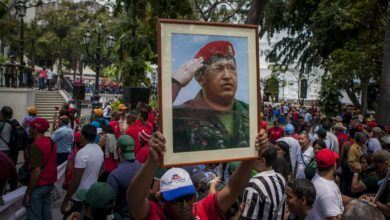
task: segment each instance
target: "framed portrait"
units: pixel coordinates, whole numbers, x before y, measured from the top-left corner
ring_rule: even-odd
[[[158,60],[160,113],[159,126],[166,139],[167,150],[164,156],[163,165],[167,167],[172,166],[206,163],[216,163],[237,160],[253,159],[258,155],[254,146],[255,139],[259,129],[260,92],[259,83],[258,34],[257,26],[251,25],[237,25],[217,23],[160,19],[158,23]]]

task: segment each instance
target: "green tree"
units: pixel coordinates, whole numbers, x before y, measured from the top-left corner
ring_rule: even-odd
[[[270,97],[272,102],[276,102],[278,101],[279,89],[279,80],[276,75],[277,74],[271,74],[271,76],[270,78],[266,80],[265,87],[264,91],[266,95]]]
[[[341,93],[339,89],[339,82],[335,80],[328,76],[324,75],[322,78],[321,84],[322,88],[320,92],[319,103],[321,108],[323,112],[330,116],[336,116],[339,112],[341,109],[342,104],[341,104],[340,100],[342,97]]]
[[[187,0],[180,1],[160,0],[147,1],[139,0],[122,0],[117,2],[117,6],[115,10],[115,14],[119,21],[115,29],[118,39],[118,43],[116,53],[118,57],[114,64],[118,67],[118,73],[124,86],[131,86],[135,87],[142,86],[148,86],[150,84],[146,78],[146,74],[147,62],[151,62],[156,63],[157,46],[156,41],[157,38],[155,29],[157,22],[157,18],[187,19],[192,17],[192,8]]]
[[[284,65],[295,64],[301,71],[309,72],[316,67],[321,67],[332,77],[344,80],[348,82],[339,85],[339,90],[345,90],[355,105],[361,106],[362,112],[366,111],[368,81],[378,79],[378,69],[380,69],[382,52],[387,0],[338,0],[329,2],[324,0],[318,1],[294,1],[272,0],[268,4],[262,24],[262,33],[266,33],[270,36],[279,31],[286,30],[288,35],[275,44],[269,56],[274,56]],[[355,93],[354,88],[350,86],[355,78],[359,81],[358,87],[362,94],[360,105]],[[364,50],[368,55],[361,55]]]
[[[19,22],[17,18],[17,16],[14,10],[13,11],[14,7],[13,1],[5,0],[0,2],[0,38],[1,44],[0,53],[4,55],[4,49],[6,46],[10,46],[10,51],[16,55],[17,50],[18,51],[19,29]]]
[[[377,114],[378,122],[383,125],[390,126],[390,118],[388,112],[387,112],[390,108],[390,98],[389,100],[390,94],[390,1],[388,1],[387,10],[387,22],[385,35],[384,46],[383,64],[381,73],[380,90],[379,101],[379,105]]]

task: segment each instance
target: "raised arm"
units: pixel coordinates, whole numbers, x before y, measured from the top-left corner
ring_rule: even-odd
[[[126,196],[128,204],[129,212],[134,219],[144,219],[148,216],[150,208],[148,199],[149,191],[150,186],[153,180],[154,174],[160,162],[165,151],[165,139],[161,133],[157,132],[154,136],[149,143],[149,156],[146,162],[132,181],[129,185]]]
[[[230,179],[228,184],[217,194],[217,200],[219,207],[223,213],[226,213],[234,202],[236,198],[242,194],[249,181],[251,177],[251,172],[254,167],[256,160],[249,160],[247,161],[242,161],[238,168],[232,175]],[[260,155],[263,149],[267,146],[268,141],[268,137],[265,130],[263,128],[257,136],[255,145]],[[261,155],[258,156],[261,157]]]

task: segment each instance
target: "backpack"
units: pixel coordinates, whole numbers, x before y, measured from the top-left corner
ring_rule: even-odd
[[[29,141],[28,138],[28,136],[25,130],[19,123],[16,119],[11,119],[13,120],[6,121],[11,124],[12,128],[11,135],[11,139],[9,145],[10,148],[13,147],[17,150],[20,151],[25,149]]]

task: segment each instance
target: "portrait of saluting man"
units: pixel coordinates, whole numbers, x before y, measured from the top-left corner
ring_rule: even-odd
[[[249,147],[249,112],[248,103],[236,98],[236,93],[239,86],[247,87],[249,85],[239,85],[237,68],[241,68],[237,64],[235,56],[235,50],[232,43],[227,40],[216,40],[204,44],[193,57],[193,59],[182,65],[172,74],[173,126],[173,152],[184,152]],[[179,104],[174,103],[181,91],[194,79],[201,89],[197,90],[191,90],[192,97]]]

